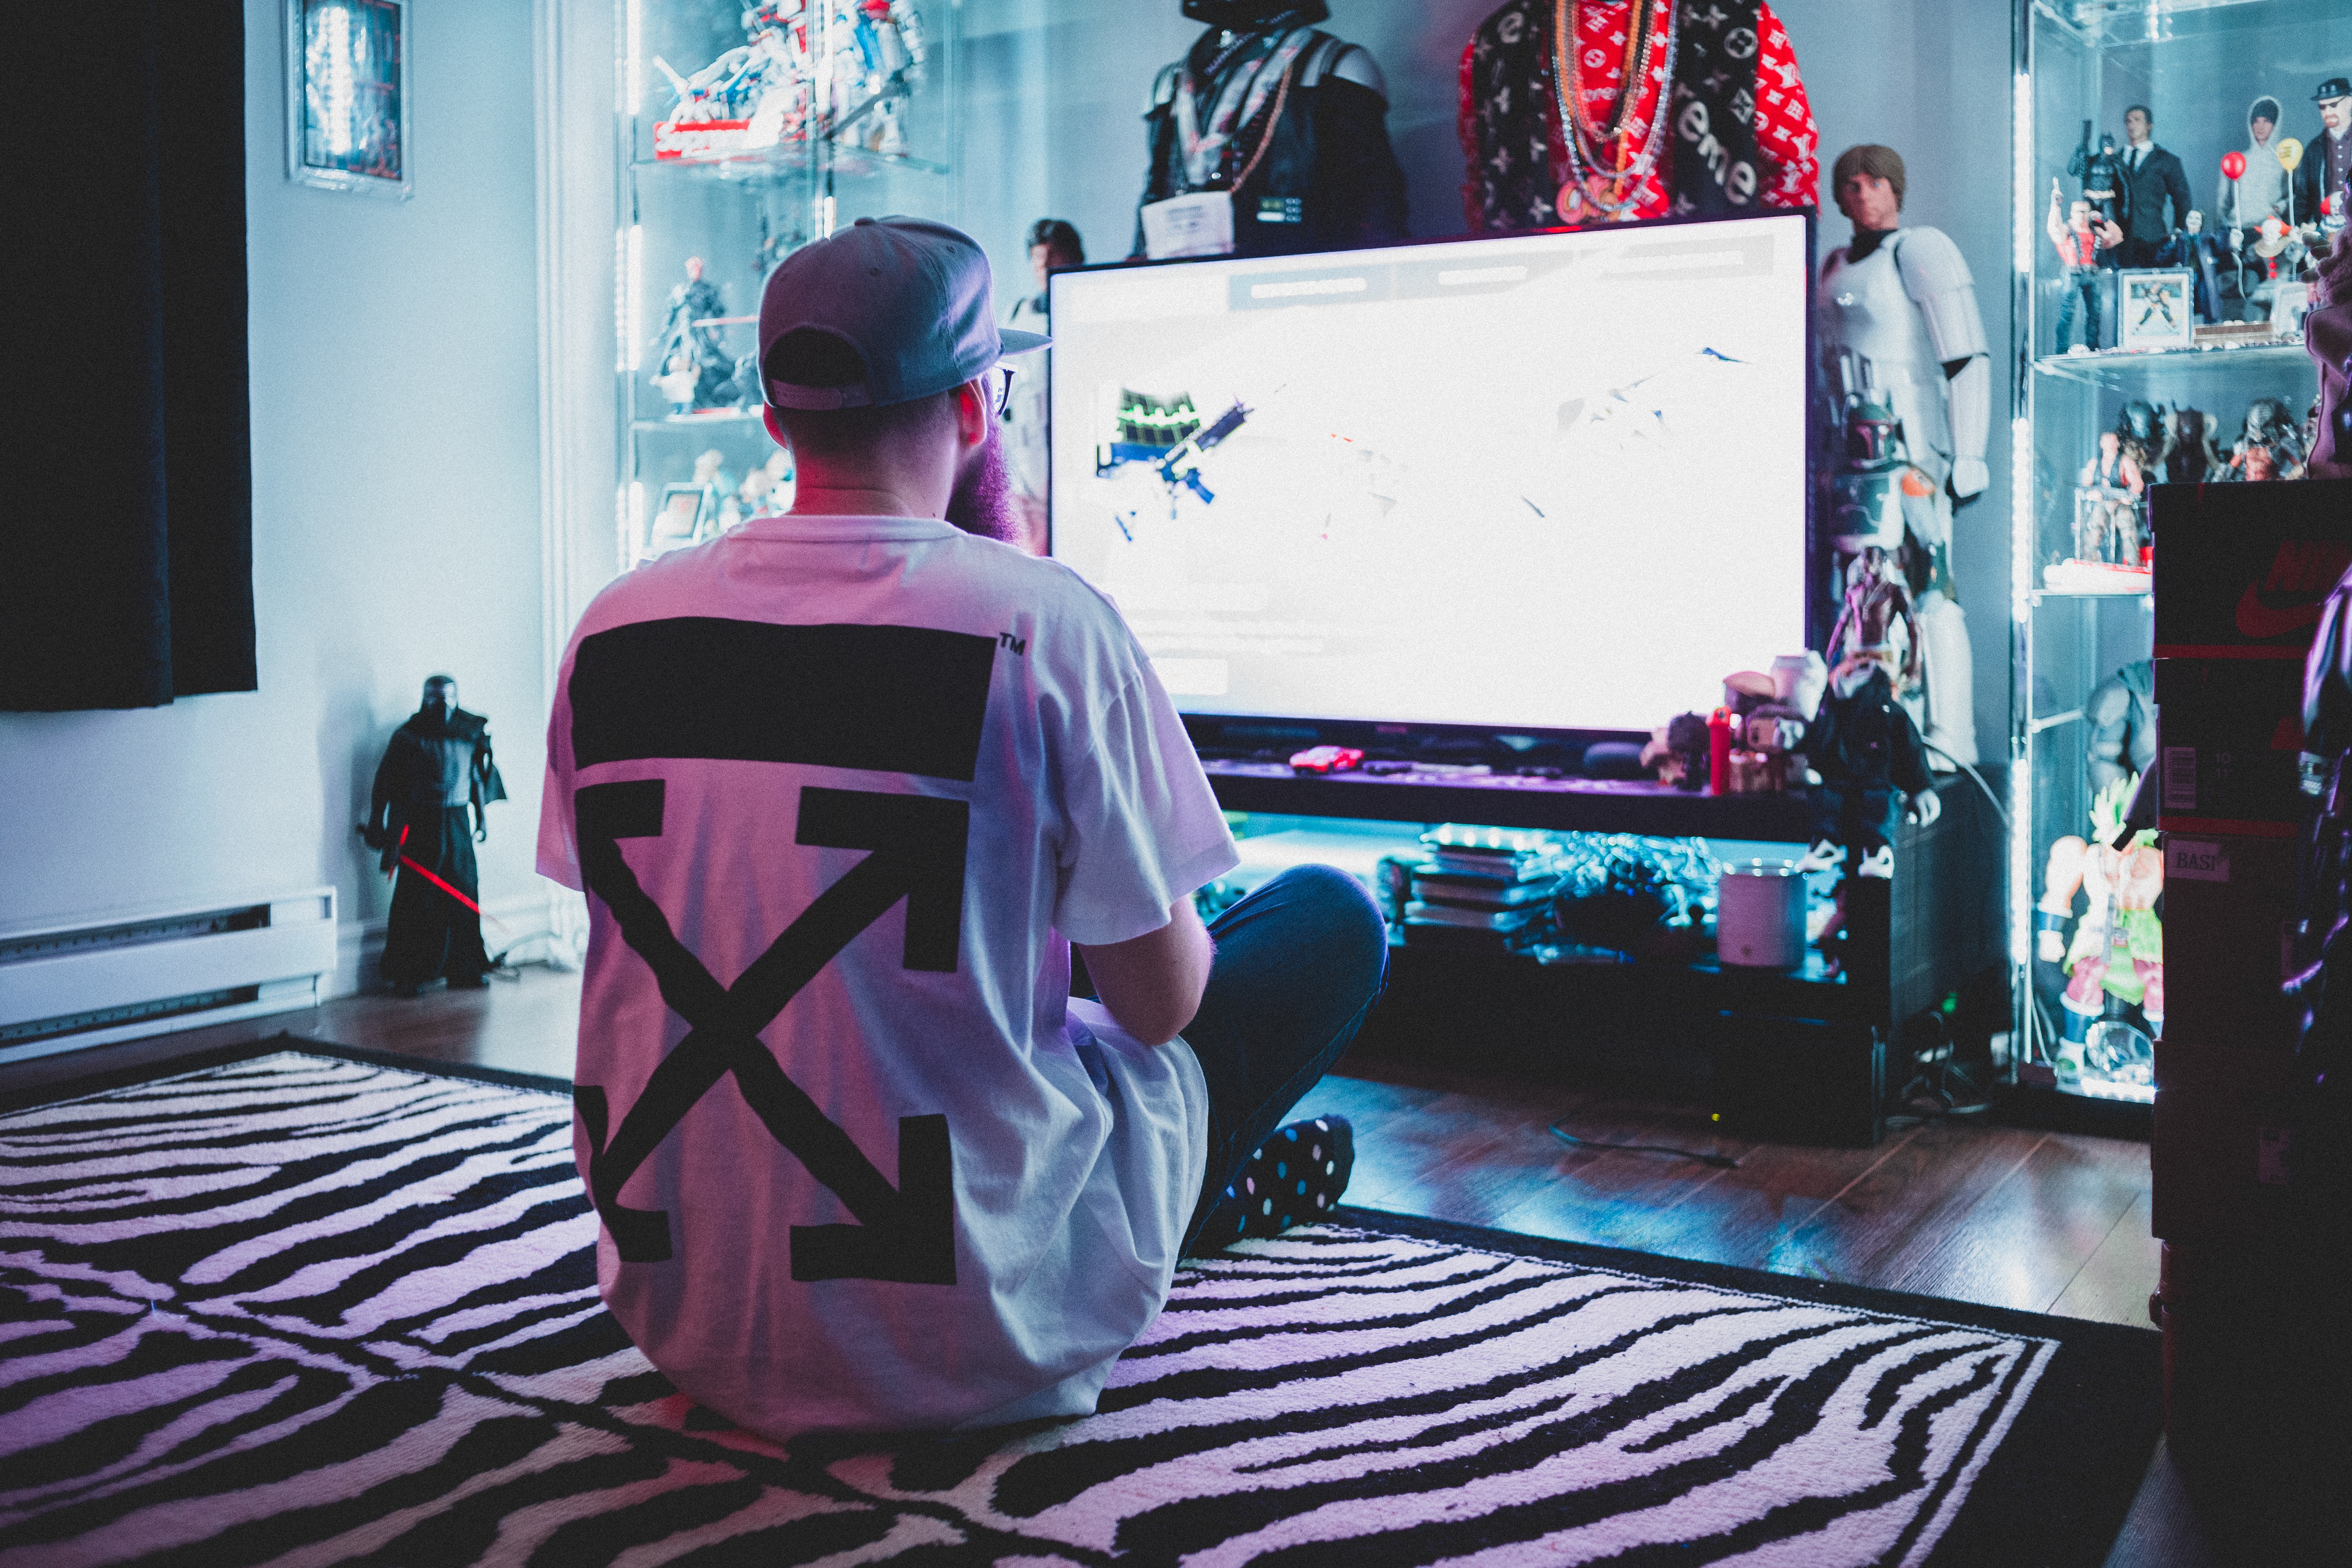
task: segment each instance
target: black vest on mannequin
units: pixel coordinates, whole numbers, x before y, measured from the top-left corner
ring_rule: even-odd
[[[1234,189],[1234,255],[1301,253],[1375,245],[1405,236],[1405,180],[1386,136],[1384,96],[1339,70],[1342,58],[1358,47],[1316,30],[1289,62],[1284,79],[1248,121],[1233,127],[1221,166],[1198,189]],[[1184,58],[1160,71],[1145,109],[1150,160],[1139,206],[1188,190],[1177,105],[1184,73],[1189,69],[1202,115],[1234,75],[1258,67],[1290,35],[1328,16],[1322,3],[1288,5],[1247,0],[1186,0],[1185,15],[1212,24]],[[1132,252],[1144,250],[1139,216]]]

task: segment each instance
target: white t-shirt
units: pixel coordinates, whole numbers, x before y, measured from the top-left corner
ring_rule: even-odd
[[[1189,1046],[1140,1047],[1094,1005],[1068,1000],[1068,943],[1113,944],[1164,926],[1171,905],[1236,863],[1232,839],[1172,705],[1115,608],[1071,571],[933,520],[761,517],[710,542],[649,562],[598,595],[572,636],[551,721],[539,868],[591,896],[574,1147],[600,1213],[599,1287],[624,1329],[685,1394],[742,1426],[779,1437],[818,1428],[943,1427],[1090,1411],[1110,1364],[1163,1304],[1206,1163],[1206,1084]]]

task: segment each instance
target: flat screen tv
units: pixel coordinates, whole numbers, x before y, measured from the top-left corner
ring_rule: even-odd
[[[1185,714],[1549,731],[1637,731],[1719,702],[1722,677],[1806,647],[1809,217],[1789,216],[1436,242],[1298,257],[1211,259],[1065,271],[1052,278],[1051,552],[1115,597]]]

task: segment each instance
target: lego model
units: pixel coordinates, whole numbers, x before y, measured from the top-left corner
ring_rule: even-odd
[[[1179,489],[1188,489],[1204,504],[1213,504],[1215,497],[1201,476],[1201,458],[1240,428],[1254,411],[1237,398],[1214,422],[1203,422],[1189,393],[1165,399],[1122,389],[1113,417],[1112,438],[1097,446],[1096,473],[1102,477],[1129,464],[1150,464],[1166,489],[1172,521]],[[1122,513],[1118,519],[1122,534],[1132,542],[1131,518]]]

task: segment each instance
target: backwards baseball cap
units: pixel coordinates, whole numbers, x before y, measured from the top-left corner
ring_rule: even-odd
[[[987,257],[969,236],[946,224],[906,216],[860,217],[851,226],[793,252],[773,270],[763,288],[758,339],[764,400],[774,407],[815,410],[891,405],[942,393],[981,375],[1004,356],[1045,348],[1051,341],[1043,335],[999,328],[992,318],[992,285]]]

